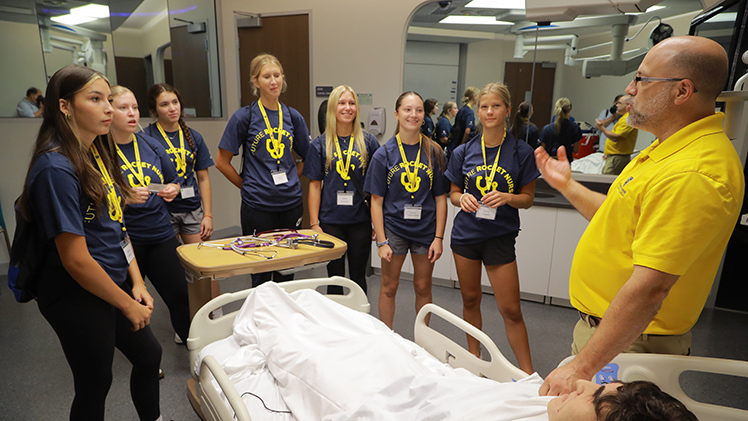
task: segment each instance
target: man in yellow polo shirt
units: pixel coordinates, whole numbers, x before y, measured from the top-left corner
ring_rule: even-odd
[[[593,192],[571,178],[570,167],[559,150],[559,160],[553,160],[541,149],[536,150],[537,165],[548,184],[560,191],[590,222],[577,247],[570,275],[571,303],[579,310],[581,319],[575,328],[573,350],[578,353],[574,360],[550,373],[540,390],[542,395],[559,395],[576,389],[576,379],[590,379],[619,353],[623,351],[688,354],[690,350],[690,330],[697,320],[710,290],[723,253],[742,207],[745,186],[742,166],[735,150],[722,129],[723,113],[715,113],[715,100],[723,88],[728,74],[728,60],[724,49],[714,41],[702,37],[685,36],[668,38],[654,46],[647,54],[626,91],[632,98],[628,108],[628,125],[653,133],[658,139],[636,157],[615,180],[606,195]]]
[[[630,102],[631,96],[625,95],[616,102],[616,112],[605,120],[600,120],[596,119],[596,127],[606,136],[607,140],[604,147],[605,163],[602,173],[605,174],[618,175],[630,161],[630,157],[635,148],[639,130],[627,124],[627,118],[629,114],[626,109]],[[618,119],[611,131],[605,127],[617,118]]]

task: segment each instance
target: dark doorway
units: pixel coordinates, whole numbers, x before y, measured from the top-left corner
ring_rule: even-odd
[[[554,101],[553,94],[555,75],[555,63],[535,63],[535,80],[531,102],[533,106],[534,113],[531,121],[540,129],[551,121]],[[524,101],[531,88],[533,63],[521,62],[505,62],[504,82],[510,90],[512,101],[512,119],[520,103]]]

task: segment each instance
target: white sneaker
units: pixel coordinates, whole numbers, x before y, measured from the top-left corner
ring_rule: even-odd
[[[183,341],[177,333],[175,333],[174,336],[174,342],[177,344],[183,344]]]

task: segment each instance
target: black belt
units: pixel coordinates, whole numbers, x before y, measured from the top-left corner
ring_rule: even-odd
[[[599,326],[601,322],[601,318],[584,313],[580,311],[578,311],[579,315],[581,319],[582,320],[586,322],[592,327],[597,327]]]

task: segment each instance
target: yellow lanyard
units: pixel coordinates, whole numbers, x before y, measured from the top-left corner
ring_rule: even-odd
[[[121,204],[121,199],[117,194],[114,184],[98,151],[96,146],[92,143],[91,148],[92,153],[101,173],[107,189],[107,199],[109,211],[109,215],[111,219],[120,223],[124,232],[125,228],[123,221],[123,216]]]
[[[282,145],[283,121],[282,108],[279,102],[278,105],[278,135],[277,140],[273,134],[273,128],[270,123],[260,99],[258,101],[258,105],[261,112],[267,128],[269,137],[268,142],[272,144],[272,148],[267,148],[273,158],[277,159],[277,164],[280,165],[280,159],[282,158],[284,150],[284,145]]]
[[[483,135],[481,135],[482,149],[486,181],[487,191],[489,192],[493,190],[492,186],[495,175],[498,165],[501,148],[506,137],[506,129],[495,158],[493,167],[489,177],[487,168],[488,170],[486,159],[486,148],[485,141]]]
[[[407,160],[401,140],[399,134],[397,134],[396,137],[403,162],[405,165],[405,174],[408,180],[409,186],[406,186],[406,190],[413,193],[417,190],[416,187],[418,185],[417,180],[417,175],[420,163],[421,145],[421,138],[419,133],[418,153],[415,162],[412,164],[414,168],[412,172],[409,170],[411,163]],[[413,198],[413,195],[410,196]]]
[[[336,135],[336,149],[339,159],[336,164],[337,170],[343,180],[349,180],[350,178],[348,175],[351,164],[351,159],[353,147],[353,136],[352,134],[349,141],[348,154],[346,159],[344,168],[340,168],[343,163],[343,157],[339,142],[339,139]],[[347,186],[347,183],[344,183],[344,186]]]
[[[135,157],[135,161],[137,170],[133,168],[129,160],[121,150],[118,145],[115,144],[119,156],[126,166],[130,171],[136,178],[139,183],[141,187],[147,187],[144,176],[136,137],[133,133],[133,145]]]
[[[170,147],[170,151],[174,151],[174,155],[176,160],[176,168],[178,176],[183,177],[186,173],[186,151],[184,143],[184,135],[180,126],[178,130],[180,142],[180,149],[175,148],[168,136],[166,134],[161,125],[157,121],[156,125],[160,133]]]

